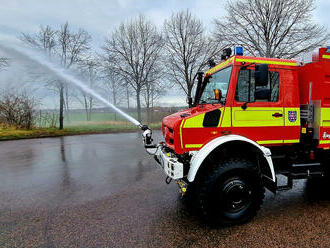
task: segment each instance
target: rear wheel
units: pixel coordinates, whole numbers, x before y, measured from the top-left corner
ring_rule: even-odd
[[[264,196],[264,187],[262,186],[261,179],[257,170],[250,161],[239,159],[232,159],[221,163],[213,169],[206,173],[204,177],[200,178],[196,189],[196,203],[198,211],[206,222],[213,225],[235,225],[245,223],[254,217],[261,206]]]

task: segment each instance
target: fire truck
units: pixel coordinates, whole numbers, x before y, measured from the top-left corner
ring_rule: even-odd
[[[168,184],[172,179],[177,182],[185,198],[207,222],[218,225],[234,225],[244,223],[252,219],[260,208],[266,189],[273,192],[291,189],[295,179],[317,178],[330,182],[330,47],[319,49],[310,63],[303,64],[293,60],[244,56],[241,48],[235,50],[235,55],[231,57],[231,49],[224,49],[223,61],[205,72],[198,73],[198,81],[194,101],[189,100],[193,107],[163,118],[162,129],[164,141],[157,145],[152,144],[151,131],[145,127],[143,135],[147,150],[152,153],[167,176]],[[286,180],[280,184],[278,179],[281,174]]]

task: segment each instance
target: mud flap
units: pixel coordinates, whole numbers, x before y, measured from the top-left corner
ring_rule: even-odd
[[[266,188],[273,193],[276,194],[277,186],[277,180],[276,178],[275,182],[270,178],[264,175],[262,177],[262,182],[265,187]]]

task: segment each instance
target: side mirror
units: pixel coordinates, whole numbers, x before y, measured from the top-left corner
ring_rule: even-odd
[[[255,85],[258,86],[267,86],[268,84],[268,64],[256,64],[255,67]]]
[[[222,97],[222,91],[219,89],[214,89],[214,97],[219,103]]]

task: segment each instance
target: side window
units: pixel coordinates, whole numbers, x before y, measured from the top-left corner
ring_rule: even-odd
[[[278,102],[279,98],[279,72],[269,71],[268,80],[268,84],[265,86],[255,86],[255,81],[254,70],[244,69],[239,71],[237,86],[235,96],[235,100],[238,102]]]
[[[238,77],[238,81],[235,96],[235,100],[238,102],[250,102],[254,101],[255,82],[254,77],[254,72],[253,70],[243,69],[245,70],[240,70]]]

